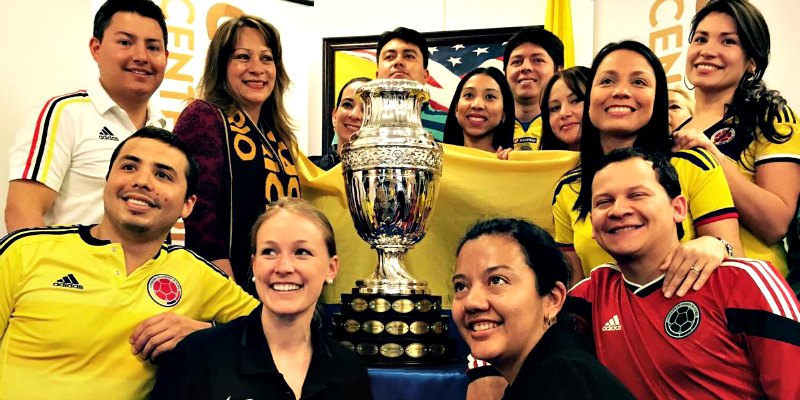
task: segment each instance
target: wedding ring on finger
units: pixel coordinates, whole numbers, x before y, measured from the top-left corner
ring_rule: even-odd
[[[696,265],[691,267],[690,266],[689,270],[695,272],[699,273],[702,269],[703,268],[697,267]]]

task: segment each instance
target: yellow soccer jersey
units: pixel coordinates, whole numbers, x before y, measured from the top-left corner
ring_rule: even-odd
[[[750,181],[755,183],[757,166],[774,162],[785,162],[800,163],[800,125],[796,114],[789,107],[785,107],[772,122],[776,130],[781,135],[791,135],[784,143],[774,143],[763,137],[759,131],[755,134],[756,140],[751,136],[736,130],[737,122],[731,117],[717,123],[705,131],[706,135],[710,138],[723,154],[736,161],[740,170]],[[742,225],[740,232],[741,241],[744,248],[746,257],[769,261],[785,276],[787,272],[786,251],[782,242],[770,246],[757,237]]]
[[[542,123],[541,116],[537,116],[530,124],[527,130],[524,129],[523,125],[520,121],[515,119],[513,141],[515,150],[539,150],[541,140],[542,128]]]
[[[677,169],[682,193],[688,200],[689,212],[681,225],[681,241],[686,241],[696,237],[696,227],[719,220],[730,218],[738,218],[724,173],[716,160],[707,151],[700,149],[692,149],[675,152],[669,162]],[[585,275],[589,275],[591,269],[602,264],[614,261],[612,257],[602,249],[592,237],[591,219],[589,215],[583,220],[579,220],[577,211],[572,210],[580,190],[580,170],[565,174],[556,187],[553,202],[553,209],[555,228],[555,240],[564,251],[575,251],[580,258]]]
[[[3,400],[25,399],[145,399],[154,384],[155,366],[133,355],[129,338],[136,326],[146,318],[169,311],[197,320],[226,322],[248,313],[259,304],[215,267],[182,247],[164,245],[156,256],[127,276],[123,249],[120,244],[96,239],[89,234],[89,225],[30,229],[12,233],[0,241],[0,396]]]

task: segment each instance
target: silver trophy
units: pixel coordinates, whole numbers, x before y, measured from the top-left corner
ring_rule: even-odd
[[[442,167],[442,148],[421,125],[421,107],[429,98],[429,93],[423,84],[413,80],[373,80],[361,86],[356,93],[362,98],[365,105],[363,125],[342,148],[342,166],[350,212],[356,229],[361,238],[378,251],[378,262],[375,272],[367,278],[358,282],[358,292],[363,293],[399,295],[404,294],[430,294],[426,282],[415,279],[407,270],[404,264],[405,253],[424,237],[432,207],[437,196]]]

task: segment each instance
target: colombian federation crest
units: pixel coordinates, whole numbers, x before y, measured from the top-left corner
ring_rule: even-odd
[[[712,134],[710,138],[712,142],[716,145],[721,145],[726,144],[732,141],[736,135],[735,130],[731,127],[725,127],[718,130],[713,134]]]
[[[666,333],[671,337],[677,339],[681,339],[689,336],[696,330],[699,325],[701,317],[700,311],[694,302],[685,301],[674,306],[666,316],[664,325]]]
[[[147,291],[151,298],[158,304],[164,307],[173,307],[180,301],[182,294],[181,284],[172,276],[164,274],[157,274],[150,278],[147,285]]]

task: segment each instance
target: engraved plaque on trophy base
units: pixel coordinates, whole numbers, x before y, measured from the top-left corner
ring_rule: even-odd
[[[433,296],[425,294],[410,294],[404,295],[361,293],[359,288],[354,288],[350,294],[341,294],[342,304],[341,312],[333,315],[333,338],[355,351],[367,365],[428,365],[455,362],[455,341],[450,338],[448,328],[449,316],[441,314],[441,296]]]

